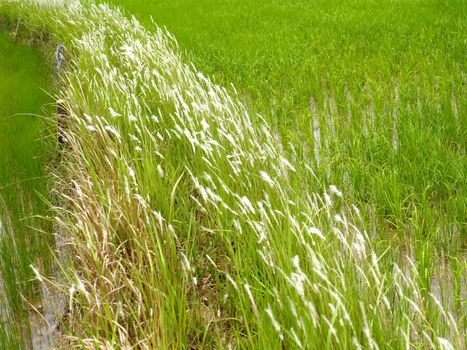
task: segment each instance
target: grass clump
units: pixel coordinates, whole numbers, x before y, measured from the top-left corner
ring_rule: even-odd
[[[67,145],[63,152],[64,168],[57,185],[62,204],[57,210],[57,222],[73,257],[63,265],[64,288],[69,294],[69,308],[60,328],[70,344],[86,348],[343,348],[463,348],[465,317],[461,283],[465,261],[446,258],[450,278],[440,284],[441,293],[436,292],[432,278],[437,272],[437,246],[428,240],[404,241],[408,252],[399,257],[401,251],[382,243],[376,228],[347,197],[346,189],[332,184],[334,166],[331,140],[333,120],[319,113],[316,130],[325,146],[318,153],[326,171],[304,155],[301,143],[283,144],[281,134],[262,117],[250,113],[235,97],[183,61],[173,37],[165,31],[148,32],[136,19],[126,19],[120,11],[106,5],[80,4],[56,7],[28,3],[21,5],[7,1],[0,4],[0,12],[13,13],[31,26],[43,27],[62,40],[70,57],[69,71],[62,76],[65,88],[58,96],[68,111]],[[367,157],[382,159],[381,153],[371,150]]]

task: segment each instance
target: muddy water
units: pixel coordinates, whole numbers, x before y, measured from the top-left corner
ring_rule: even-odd
[[[8,35],[3,33],[0,37],[0,349],[48,349],[52,346],[49,323],[53,320],[50,309],[51,297],[40,283],[36,280],[31,266],[35,266],[46,274],[51,270],[50,249],[53,244],[53,236],[50,222],[44,219],[47,215],[48,206],[45,200],[47,196],[47,181],[45,168],[53,148],[53,143],[47,140],[47,129],[52,124],[43,117],[48,113],[46,106],[51,102],[45,90],[49,87],[51,70],[38,53],[25,46],[12,43]]]

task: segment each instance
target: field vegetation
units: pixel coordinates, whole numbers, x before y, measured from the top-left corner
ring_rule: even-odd
[[[183,348],[308,349],[317,348],[412,349],[462,349],[465,345],[465,242],[466,99],[465,60],[466,7],[464,2],[404,1],[315,2],[303,1],[112,1],[126,7],[125,15],[108,5],[48,5],[0,0],[2,18],[13,27],[20,20],[25,31],[42,29],[67,48],[68,71],[60,77],[63,89],[57,96],[70,116],[65,129],[66,146],[61,149],[62,165],[55,168],[55,219],[61,241],[66,243],[70,259],[61,262],[62,276],[37,275],[37,279],[68,294],[69,304],[61,320],[59,336],[64,343],[86,348]]]
[[[459,230],[464,218],[466,121],[462,113],[466,109],[465,64],[466,3],[462,1],[441,2],[437,1],[246,1],[242,0],[208,1],[177,0],[173,1],[111,0],[139,18],[149,28],[166,27],[177,39],[186,59],[221,85],[228,87],[233,83],[251,112],[259,112],[280,135],[286,149],[290,141],[295,149],[297,160],[312,167],[318,178],[317,185],[336,183],[380,221],[374,230],[386,238],[401,240],[424,237],[446,246],[454,245],[456,250],[460,249]]]
[[[1,33],[0,38],[0,205],[0,314],[2,321],[0,325],[0,349],[19,349],[24,342],[31,344],[31,330],[28,322],[30,309],[23,298],[34,304],[39,304],[40,285],[35,282],[31,264],[43,270],[48,271],[49,244],[54,240],[52,234],[44,234],[48,225],[37,217],[46,214],[47,206],[44,201],[47,195],[46,180],[44,174],[44,167],[49,158],[50,142],[45,141],[46,131],[50,124],[43,118],[45,105],[50,103],[50,98],[43,89],[48,87],[50,74],[41,56],[31,48],[21,44],[13,44],[7,33]]]

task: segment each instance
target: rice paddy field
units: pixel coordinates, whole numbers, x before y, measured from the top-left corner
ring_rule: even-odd
[[[246,1],[242,0],[218,1],[140,1],[110,0],[126,9],[128,15],[136,15],[148,28],[165,27],[176,37],[185,59],[222,86],[229,87],[233,84],[252,113],[260,113],[275,130],[286,148],[292,142],[294,155],[300,165],[312,167],[317,176],[313,189],[318,190],[325,184],[337,184],[377,221],[376,232],[401,244],[405,240],[426,238],[445,247],[455,245],[455,251],[466,247],[460,238],[460,228],[465,221],[466,117],[462,114],[466,106],[465,69],[467,3],[460,1]]]
[[[0,325],[0,349],[19,349],[24,342],[31,343],[29,321],[30,307],[24,300],[34,305],[38,304],[40,287],[35,281],[30,265],[39,266],[47,272],[49,249],[48,243],[53,241],[53,236],[42,234],[47,224],[37,217],[46,214],[47,206],[44,201],[47,195],[44,167],[48,160],[49,143],[44,140],[49,123],[45,121],[44,113],[51,101],[45,90],[49,84],[49,77],[47,67],[40,54],[24,44],[14,44],[7,33],[1,33],[0,38],[0,214],[0,314],[2,321]]]
[[[14,188],[0,187],[8,218],[0,222],[18,222],[25,226],[2,236],[2,294],[10,307],[1,329],[5,348],[38,348],[33,336],[37,321],[30,321],[24,305],[40,305],[37,290],[52,290],[63,301],[52,322],[42,317],[56,347],[102,349],[465,349],[466,323],[466,180],[467,106],[466,73],[467,1],[419,1],[191,0],[29,1],[0,0],[0,19],[3,30],[0,74],[1,120],[17,122],[0,128],[0,184],[22,183]],[[35,113],[52,98],[67,116],[57,124],[64,143],[56,146],[53,107],[38,116],[10,117],[24,111]],[[51,88],[53,45],[64,44],[66,65]],[[10,97],[12,85],[16,91],[32,88],[18,102]],[[42,216],[34,221],[10,219]],[[40,317],[46,311],[33,307]],[[48,259],[39,259],[49,249]]]

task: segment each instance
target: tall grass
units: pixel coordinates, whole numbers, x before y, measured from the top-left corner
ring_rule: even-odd
[[[48,244],[52,241],[52,235],[45,233],[47,225],[36,217],[46,213],[47,205],[43,202],[46,195],[46,181],[44,177],[44,165],[47,161],[51,147],[44,140],[48,124],[42,116],[43,112],[42,107],[51,101],[43,89],[49,84],[47,66],[38,53],[23,44],[13,44],[6,33],[1,33],[0,38],[0,116],[0,318],[0,349],[19,349],[31,342],[31,329],[29,323],[30,310],[23,297],[36,306],[40,304],[40,285],[35,281],[30,265],[33,264],[48,272],[47,256],[49,252]]]
[[[69,296],[69,306],[59,325],[67,342],[86,348],[330,348],[464,348],[465,316],[464,283],[465,259],[443,255],[444,268],[437,262],[438,246],[427,240],[404,240],[405,252],[383,243],[374,226],[347,197],[347,187],[337,187],[331,182],[341,153],[333,151],[332,130],[339,128],[337,119],[319,113],[313,131],[322,141],[316,153],[327,167],[323,176],[316,160],[305,154],[301,143],[283,144],[279,133],[258,115],[250,114],[236,97],[184,62],[172,35],[159,29],[150,33],[135,19],[126,19],[120,11],[105,5],[81,4],[59,7],[2,1],[0,10],[7,18],[19,18],[30,27],[43,27],[66,45],[69,71],[62,76],[65,89],[58,96],[69,113],[62,167],[58,172],[56,190],[60,198],[56,221],[62,241],[69,247],[71,260],[62,264],[65,283],[41,276],[45,283],[60,284]],[[372,158],[375,152],[362,145]],[[427,223],[413,219],[413,226]],[[334,100],[326,100],[332,112]],[[403,144],[399,132],[396,145]],[[432,281],[438,281],[439,293]],[[336,118],[341,114],[328,112]]]

